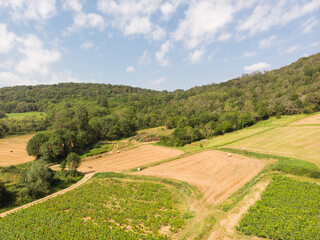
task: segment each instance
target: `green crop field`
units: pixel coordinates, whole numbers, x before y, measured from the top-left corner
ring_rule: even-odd
[[[320,216],[320,186],[315,183],[304,182],[285,177],[276,176],[262,195],[260,200],[254,206],[250,208],[248,212],[241,220],[237,229],[247,235],[255,235],[261,237],[267,237],[273,239],[319,239],[320,233],[320,226],[319,222]]]
[[[85,185],[70,192],[39,204],[12,214],[0,220],[0,239],[142,239],[165,239],[170,235],[180,230],[184,225],[183,212],[181,208],[181,203],[178,192],[173,183],[166,181],[166,184],[160,181],[157,182],[138,177],[126,178],[125,175],[113,174],[100,174]]]
[[[25,113],[8,113],[6,114],[8,118],[17,119],[21,119],[27,117],[33,117],[42,118],[46,116],[44,112],[27,112]]]

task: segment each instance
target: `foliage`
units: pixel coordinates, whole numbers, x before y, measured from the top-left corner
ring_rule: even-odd
[[[81,159],[76,153],[72,152],[70,153],[69,153],[65,161],[66,161],[66,165],[67,165],[69,170],[74,171],[79,167],[81,162]]]
[[[248,212],[241,220],[237,229],[246,234],[247,235],[256,235],[260,237],[265,237],[273,239],[317,239],[320,235],[320,227],[319,223],[320,211],[320,186],[314,183],[304,182],[285,177],[278,176],[273,178],[273,182],[270,184],[262,195],[260,200],[254,206],[250,208]]]
[[[31,139],[29,141],[26,148],[28,155],[34,156],[37,158],[41,157],[42,155],[41,147],[45,142],[49,140],[48,136],[42,133],[38,133]]]
[[[309,113],[320,111],[320,90],[319,86],[320,66],[320,54],[316,54],[307,58],[302,58],[290,65],[270,72],[249,74],[221,83],[192,88],[186,91],[178,90],[171,92],[163,91],[161,92],[125,86],[104,84],[66,83],[51,85],[7,87],[0,89],[0,108],[8,113],[37,111],[46,113],[46,117],[42,119],[35,119],[26,121],[1,119],[0,124],[4,126],[1,131],[6,134],[29,131],[37,131],[49,127],[53,129],[68,129],[78,135],[78,143],[83,146],[101,140],[112,140],[129,137],[135,134],[136,130],[165,125],[169,128],[180,128],[165,142],[171,145],[180,146],[191,142],[247,127],[261,120],[267,119],[271,116],[302,113]],[[83,138],[83,132],[87,133],[87,138]],[[188,128],[196,129],[193,132]],[[194,136],[185,136],[189,134]]]
[[[23,196],[24,195],[29,195],[33,197],[38,197],[43,196],[49,192],[50,187],[53,175],[52,171],[49,169],[48,165],[44,160],[40,159],[31,164],[30,168],[24,175],[22,179],[23,186],[25,187],[22,191]]]
[[[96,178],[87,184],[73,191],[20,211],[9,215],[5,218],[0,220],[0,237],[5,235],[7,239],[46,239],[50,238],[67,239],[167,239],[167,236],[160,232],[160,228],[168,226],[171,232],[175,232],[182,228],[184,224],[183,214],[177,208],[180,203],[173,192],[174,188],[172,186],[148,181],[134,181],[126,179],[112,178]]]
[[[8,203],[9,198],[9,194],[3,182],[0,181],[0,208],[4,206]]]

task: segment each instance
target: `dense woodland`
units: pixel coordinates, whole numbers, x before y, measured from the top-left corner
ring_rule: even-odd
[[[162,144],[180,146],[191,142],[243,128],[274,115],[279,116],[286,114],[309,113],[320,111],[320,54],[316,54],[309,57],[305,57],[292,64],[280,69],[263,73],[259,72],[244,75],[238,78],[222,83],[196,87],[186,91],[178,90],[172,92],[164,91],[156,91],[132,87],[106,84],[67,83],[52,85],[23,86],[0,88],[0,135],[48,129],[49,131],[36,138],[33,144],[38,147],[29,150],[31,154],[52,161],[59,161],[67,156],[70,151],[78,152],[88,147],[93,143],[100,140],[112,140],[132,136],[137,130],[164,125],[175,130],[172,136],[161,139]],[[36,120],[34,119],[25,124],[6,119],[4,113],[25,112],[38,111],[46,113],[46,118]]]

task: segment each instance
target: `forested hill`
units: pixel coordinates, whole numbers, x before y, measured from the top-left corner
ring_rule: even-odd
[[[0,109],[4,112],[18,112],[43,111],[47,113],[48,119],[53,128],[68,128],[76,109],[81,105],[86,107],[91,125],[104,125],[103,122],[108,122],[108,129],[104,129],[102,138],[108,136],[113,126],[121,127],[125,129],[140,129],[162,125],[166,125],[170,128],[177,128],[173,137],[167,141],[183,144],[206,137],[242,128],[273,115],[294,114],[302,112],[309,113],[320,110],[320,53],[308,57],[304,57],[292,64],[279,69],[263,73],[254,73],[218,84],[214,84],[193,88],[187,91],[177,90],[173,92],[148,90],[134,87],[105,84],[65,83],[53,85],[25,86],[0,88]],[[127,123],[119,124],[120,120]],[[113,133],[112,137],[116,137]]]

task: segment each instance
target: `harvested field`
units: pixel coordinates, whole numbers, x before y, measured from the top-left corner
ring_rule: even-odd
[[[25,135],[23,136],[16,136],[8,137],[1,139],[0,140],[0,166],[7,166],[19,164],[28,162],[34,160],[34,157],[31,157],[27,155],[26,148],[27,142],[31,139],[33,135]]]
[[[197,187],[204,195],[207,202],[215,204],[221,203],[253,177],[264,167],[264,163],[258,160],[248,158],[243,156],[235,155],[228,157],[228,154],[224,152],[214,151],[203,152],[182,158],[177,160],[146,169],[135,174],[142,175],[149,175],[167,178],[172,178],[184,181]]]
[[[119,171],[126,170],[137,167],[157,162],[176,157],[184,153],[178,150],[156,146],[149,145],[145,145],[140,147],[123,151],[120,150],[120,153],[114,153],[110,155],[99,158],[86,161],[83,162],[78,170],[84,172],[92,171],[99,172]]]
[[[280,127],[266,132],[234,143],[226,146],[228,148],[242,149],[244,146],[249,151],[270,154],[295,158],[312,162],[319,166],[320,166],[320,126],[303,126],[299,127],[293,126],[288,126],[284,127]]]
[[[320,114],[317,114],[315,115],[301,119],[290,124],[291,125],[307,125],[320,124]]]

